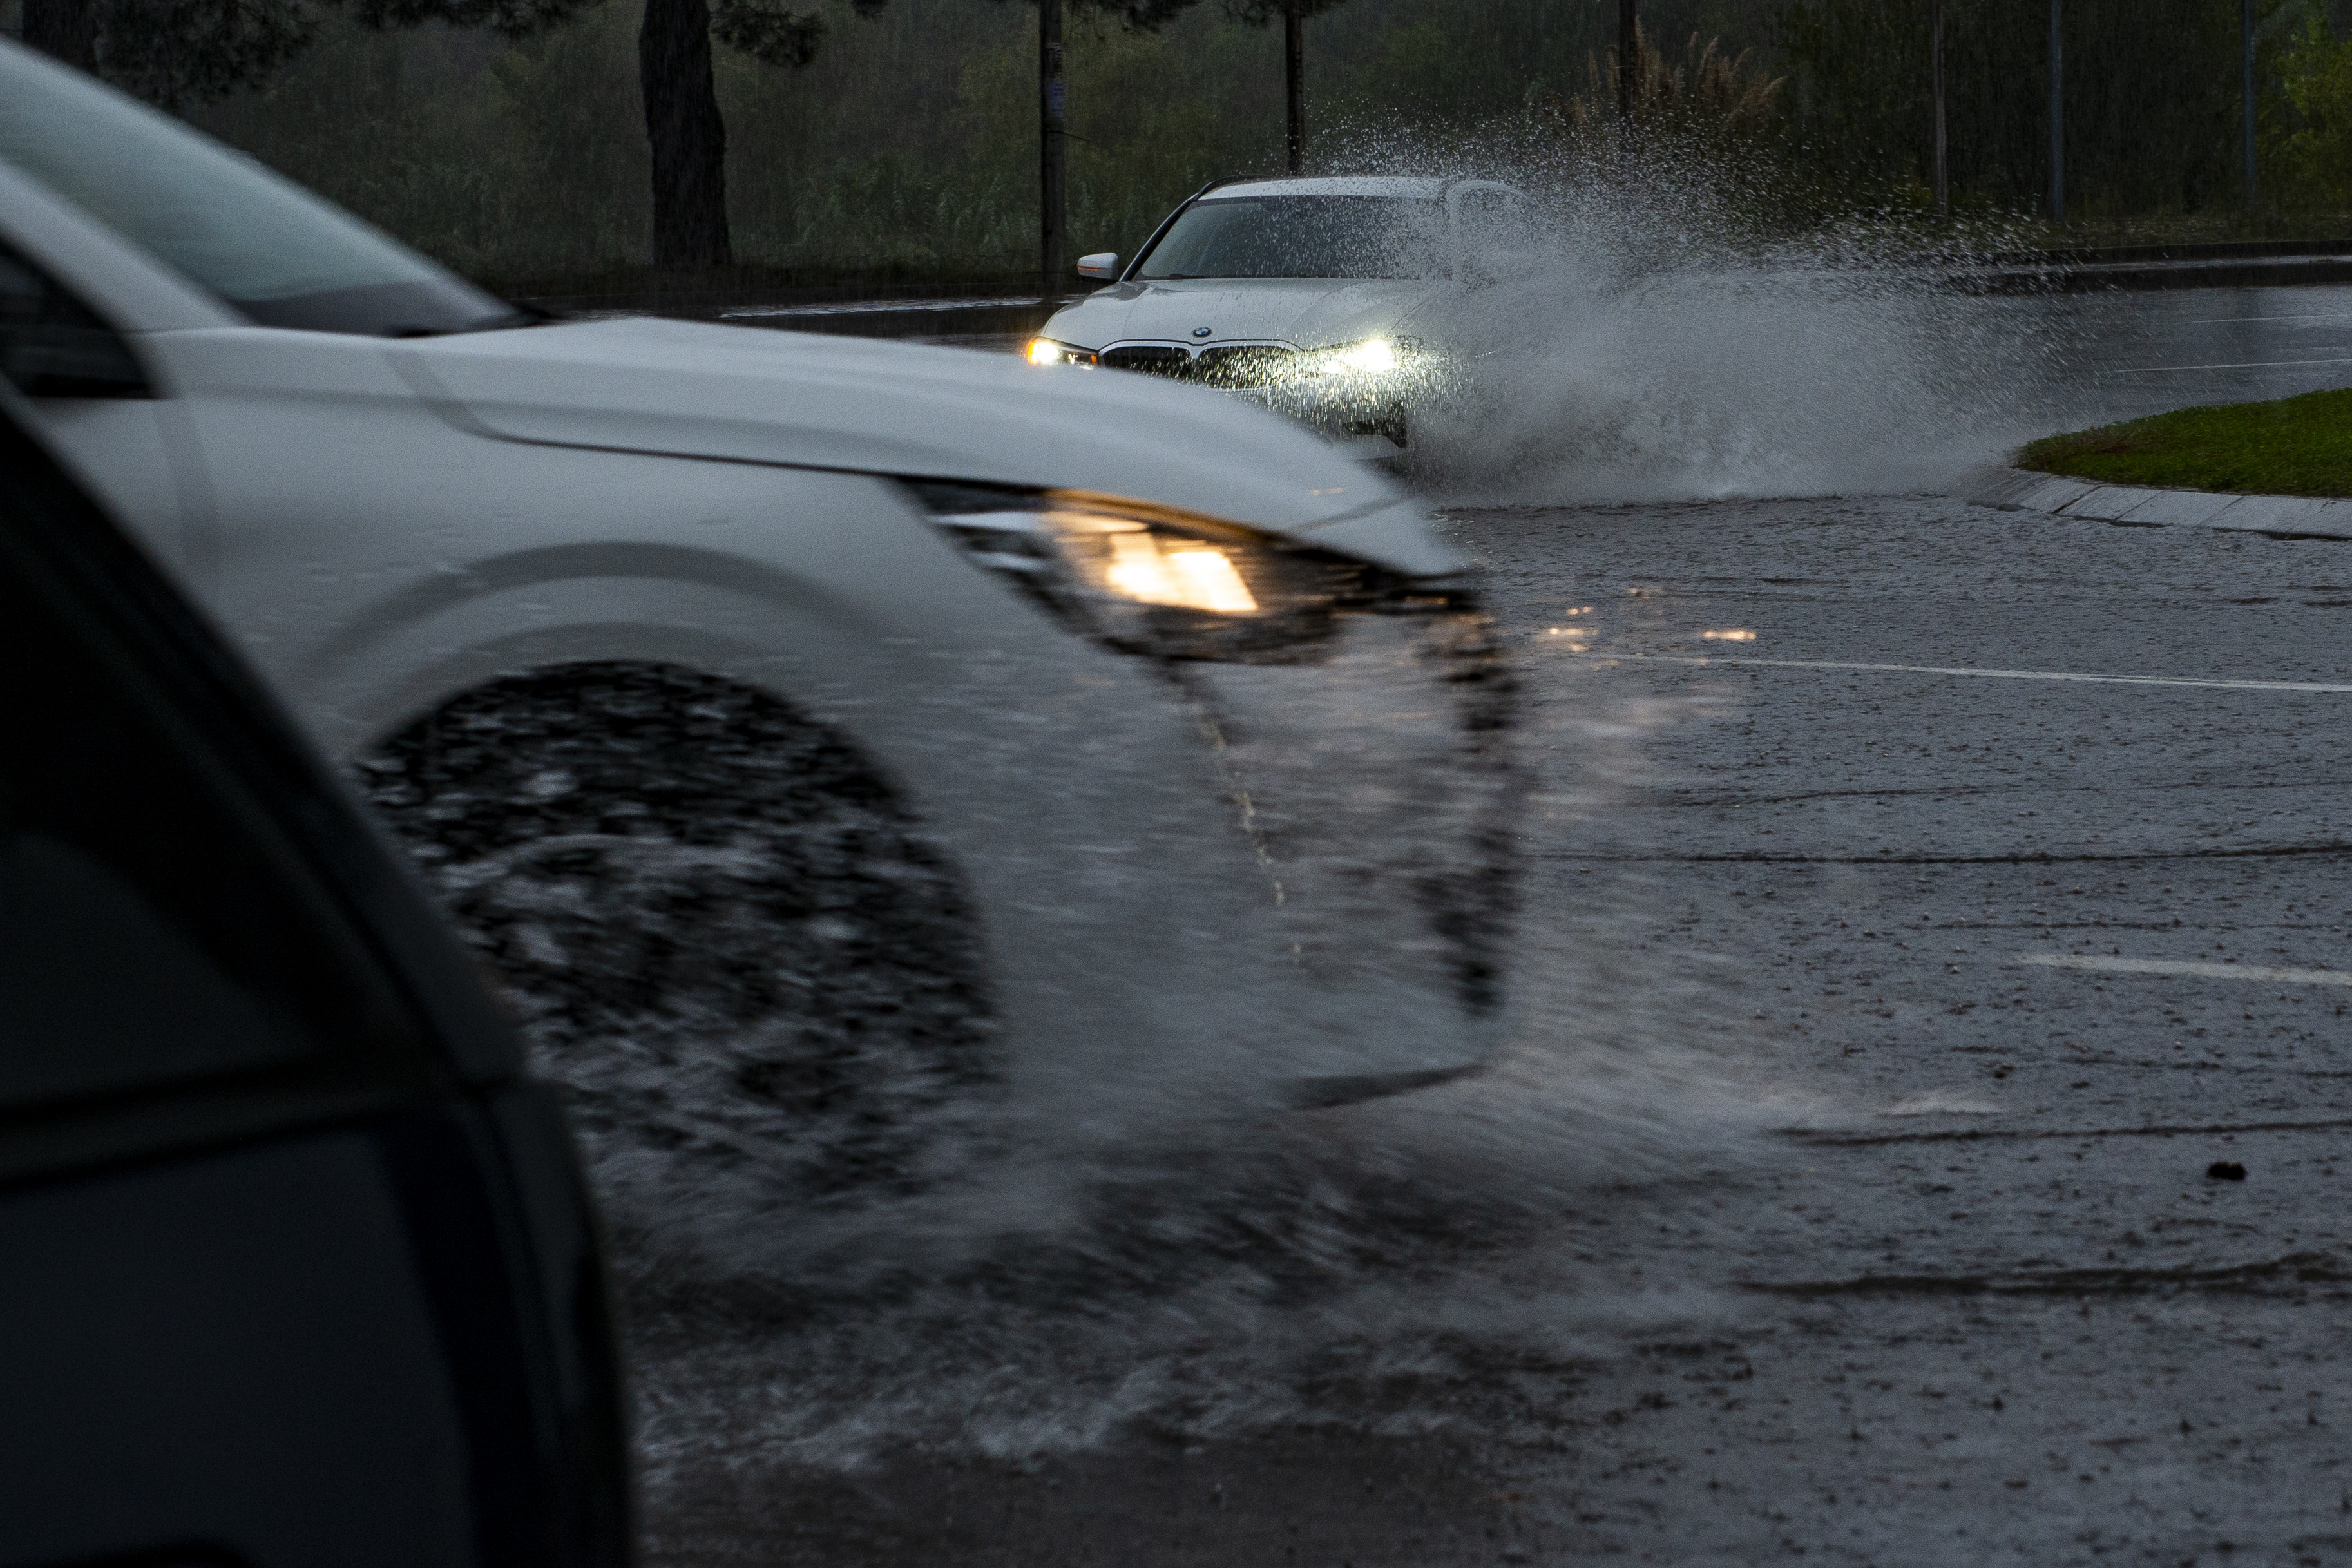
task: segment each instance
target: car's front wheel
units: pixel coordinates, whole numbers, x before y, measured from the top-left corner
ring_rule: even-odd
[[[467,692],[406,726],[360,760],[360,779],[518,1010],[541,1069],[562,1083],[624,1227],[929,1180],[994,1074],[980,926],[962,884],[880,772],[838,734],[764,693],[690,670],[645,663],[563,665]]]

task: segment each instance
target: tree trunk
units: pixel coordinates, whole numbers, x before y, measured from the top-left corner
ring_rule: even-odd
[[[22,14],[22,39],[25,44],[43,51],[69,65],[93,73],[97,67],[98,0],[24,0]]]
[[[1620,121],[1629,126],[1633,120],[1639,90],[1641,65],[1636,0],[1620,0],[1619,16],[1616,91]]]
[[[2062,0],[2051,0],[2048,60],[2049,119],[2049,205],[2051,220],[2063,226],[2066,216],[2064,176],[2064,105],[2062,27]]]
[[[2243,163],[2245,205],[2250,212],[2257,205],[2257,98],[2256,94],[2255,0],[2242,0],[2242,43]]]
[[[1930,0],[1929,12],[1930,41],[1930,76],[1932,108],[1932,137],[1933,197],[1936,218],[1940,222],[1949,218],[1949,207],[1943,12],[1943,0]]]
[[[1044,293],[1049,301],[1059,300],[1065,287],[1066,266],[1066,114],[1062,0],[1039,0],[1041,269]]]
[[[729,265],[732,259],[725,193],[725,131],[714,91],[708,0],[646,0],[640,37],[640,77],[651,156],[654,261],[661,268],[699,268]]]
[[[1285,40],[1288,171],[1295,175],[1304,172],[1305,116],[1303,14],[1295,5],[1286,9],[1285,16]]]

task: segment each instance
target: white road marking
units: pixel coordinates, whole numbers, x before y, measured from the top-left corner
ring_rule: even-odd
[[[2212,679],[1946,667],[1922,667],[1874,663],[1770,659],[1728,656],[1664,656],[1569,649],[1592,659],[1675,663],[1695,666],[1743,666],[1871,672],[1904,673],[2009,679],[2032,679],[2069,682],[2132,684],[2160,687],[2313,693],[2352,694],[2352,684],[2235,679]]]
[[[2309,321],[2346,319],[2347,312],[2322,312],[2315,313],[2226,318],[2192,319],[2191,324],[2212,324],[2243,322]]]
[[[2304,315],[2196,315],[2189,320],[2192,327],[2210,327],[2217,322],[2336,322],[2346,317],[2344,310],[2311,310]]]
[[[2186,961],[2173,961],[2052,953],[2016,955],[2016,963],[2045,967],[2118,973],[2238,979],[2279,984],[2352,985],[2352,971],[2301,969]]]
[[[2144,374],[2252,368],[2287,368],[2352,363],[2352,358],[2325,358],[2285,362],[2253,362],[2171,366],[2123,367],[2121,374]]]

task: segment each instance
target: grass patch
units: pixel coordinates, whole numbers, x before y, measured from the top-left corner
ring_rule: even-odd
[[[2277,401],[2197,407],[2038,440],[2022,448],[2016,464],[2024,468],[2116,484],[2222,492],[2326,497],[2352,496],[2352,390],[2317,392]]]

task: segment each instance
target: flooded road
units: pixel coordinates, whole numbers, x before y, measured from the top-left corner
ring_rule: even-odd
[[[640,1369],[656,1563],[1314,1564],[2316,1563],[2352,1556],[2351,1149],[2352,883],[2352,544],[2062,521],[1871,489],[1883,454],[1858,453],[1846,497],[1712,500],[1713,464],[1683,502],[1455,508],[1449,528],[1488,567],[1493,604],[1525,677],[1537,780],[1518,1051],[1485,1079],[1292,1120],[1261,1143],[1205,1147],[1171,1174],[1213,1198],[1112,1185],[1134,1213],[1081,1260],[1013,1253],[988,1277],[713,1341],[649,1342]],[[2303,288],[2020,303],[2062,347],[1982,421],[1937,433],[1935,462],[1958,473],[2028,435],[2168,407],[2340,385],[2352,367],[2352,289]],[[1829,442],[1797,469],[1836,468]]]
[[[1587,1041],[1539,1068],[1627,1079],[1633,1056],[1671,1054],[1617,1109],[1665,1131],[1592,1134],[1602,1160],[1545,1211],[1502,1226],[1475,1199],[1391,1261],[1443,1287],[1391,1336],[1362,1286],[1290,1321],[1323,1346],[1257,1364],[1262,1404],[1148,1400],[1081,1443],[891,1447],[854,1467],[762,1458],[755,1442],[682,1460],[653,1499],[656,1562],[1442,1564],[1598,1560],[1927,1563],[2336,1560],[2352,1543],[2352,1378],[2342,1317],[2352,1290],[2352,1063],[2346,1060],[2351,725],[2352,679],[2352,556],[2342,544],[2067,522],[1916,497],[1469,512],[1453,525],[1492,570],[1498,608],[1528,668],[1551,804],[1530,849],[1538,931],[1582,965],[1577,995],[1548,1026]],[[1459,1088],[1388,1101],[1357,1135],[1397,1138],[1460,1112]],[[1678,1102],[1727,1092],[1754,1113],[1709,1122]]]

